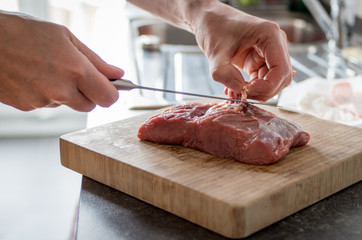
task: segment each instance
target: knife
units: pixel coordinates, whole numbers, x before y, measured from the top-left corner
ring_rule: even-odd
[[[127,91],[134,89],[141,89],[148,90],[165,92],[169,93],[186,95],[198,97],[215,99],[232,101],[236,102],[240,102],[252,104],[257,104],[268,105],[268,104],[257,102],[253,102],[245,101],[238,99],[232,99],[228,98],[209,95],[199,94],[187,92],[177,91],[165,89],[156,88],[138,85],[135,84],[129,80],[123,79],[109,79],[112,83],[118,90]]]

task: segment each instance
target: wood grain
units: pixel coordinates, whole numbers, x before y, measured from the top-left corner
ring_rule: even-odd
[[[362,129],[346,126],[306,115],[284,111],[277,108],[264,106],[264,108],[282,117],[296,122],[312,135],[310,142],[304,147],[292,149],[289,154],[275,164],[267,166],[255,166],[243,164],[232,160],[220,158],[195,150],[176,146],[159,145],[138,140],[137,136],[138,128],[151,114],[144,115],[65,135],[60,138],[61,161],[64,166],[91,178],[218,233],[231,238],[245,237],[328,196],[362,179]]]

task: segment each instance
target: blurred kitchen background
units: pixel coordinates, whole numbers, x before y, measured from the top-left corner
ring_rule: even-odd
[[[58,145],[59,137],[63,134],[132,116],[148,110],[188,100],[182,96],[143,91],[120,92],[120,99],[110,108],[96,108],[90,114],[76,112],[64,106],[53,109],[40,109],[29,112],[22,112],[0,103],[0,240],[17,239],[72,239],[74,230],[81,179],[80,175],[61,166]],[[147,86],[218,95],[223,94],[223,86],[211,80],[206,59],[197,46],[194,37],[189,33],[171,26],[122,0],[0,0],[0,9],[10,11],[18,11],[67,26],[78,38],[110,64],[123,68],[126,73],[125,78]],[[346,0],[343,6],[338,6],[338,13],[330,15],[332,5],[336,0],[307,1],[293,0],[238,0],[223,2],[257,16],[276,21],[287,34],[293,67],[297,72],[293,83],[297,83],[310,78],[323,78],[327,79],[356,77],[362,73],[362,1]],[[275,105],[280,101],[278,96],[269,102]],[[342,50],[336,50],[335,46],[340,46]],[[242,73],[247,80],[248,74]]]

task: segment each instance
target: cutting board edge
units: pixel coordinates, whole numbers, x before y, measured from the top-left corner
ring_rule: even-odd
[[[358,158],[354,162],[349,160],[357,156],[352,156],[340,163],[344,167],[340,167],[336,165],[329,165],[322,174],[312,174],[301,183],[291,183],[283,187],[281,191],[271,192],[267,194],[265,198],[258,201],[253,202],[253,207],[246,207],[245,218],[249,221],[246,221],[246,231],[245,233],[246,237],[289,216],[314,204],[362,180],[362,171],[357,171],[362,169],[362,153],[358,153]],[[287,206],[291,199],[286,195],[284,196],[279,194],[282,192],[287,192],[294,191],[293,196],[299,196],[309,191],[307,189],[314,189],[312,185],[325,185],[329,185],[316,194],[317,193],[311,193],[314,197],[309,199],[303,200],[299,203],[294,205],[294,209],[291,208],[293,205]],[[275,213],[277,217],[273,218],[275,219],[270,218],[268,223],[260,224],[257,212],[262,216],[266,208],[272,208],[276,209],[276,212],[280,211],[280,213]],[[274,202],[269,200],[270,205],[267,205],[268,201],[264,201],[267,197],[271,199],[276,198],[282,198]],[[283,212],[283,208],[291,210],[287,212]],[[341,176],[336,178],[330,178],[336,175]],[[296,186],[300,191],[295,192]],[[279,205],[279,210],[274,207]],[[277,202],[285,204],[278,205]],[[268,217],[264,215],[264,220]],[[353,174],[349,174],[352,170]],[[335,181],[328,181],[332,179]],[[249,224],[254,227],[248,226]]]
[[[212,223],[199,220],[197,216],[190,216],[180,210],[178,211],[169,206],[160,203],[154,199],[148,199],[146,195],[153,195],[149,193],[138,193],[125,187],[121,187],[117,185],[118,180],[113,179],[108,176],[117,176],[117,174],[109,174],[109,169],[102,172],[102,176],[96,175],[101,172],[102,164],[103,161],[117,161],[123,170],[123,172],[136,171],[136,175],[142,176],[139,183],[152,183],[151,185],[143,184],[134,187],[133,189],[143,189],[153,185],[152,193],[157,187],[161,195],[163,188],[176,188],[171,184],[176,184],[183,188],[194,195],[190,199],[200,198],[199,204],[201,206],[203,194],[195,190],[179,184],[170,182],[170,180],[165,181],[160,177],[150,172],[137,168],[126,163],[120,162],[110,157],[102,155],[84,147],[71,142],[62,136],[60,140],[61,154],[61,162],[63,166],[73,170],[104,184],[137,198],[152,205],[169,212],[224,236],[231,238],[244,238],[270,225],[335,193],[361,180],[362,180],[362,173],[356,173],[354,178],[346,179],[349,181],[339,181],[346,184],[337,188],[333,191],[329,190],[322,194],[318,194],[308,202],[299,203],[294,209],[284,213],[283,210],[279,209],[280,213],[271,218],[264,219],[264,221],[260,221],[260,215],[258,219],[255,210],[261,210],[267,207],[273,207],[272,204],[268,206],[266,199],[270,199],[274,198],[272,193],[259,201],[245,203],[240,205],[236,204],[230,204],[221,202],[217,199],[209,198],[214,201],[212,205],[214,209],[216,205],[221,207],[218,209],[226,209],[229,215],[229,220],[222,221],[235,223],[225,227],[220,227],[218,223],[221,219],[225,218],[225,211],[219,214],[216,218]],[[300,186],[302,194],[308,186],[318,180],[323,184],[322,178],[327,183],[329,172],[340,169],[349,172],[349,169],[361,169],[362,163],[362,154],[359,154],[358,162],[352,160],[352,165],[356,163],[359,167],[353,166],[342,168],[332,165],[327,170],[322,176],[314,175],[314,177],[318,179],[313,181],[311,176],[309,182],[307,180],[306,186]],[[72,162],[80,164],[78,167],[71,164],[66,159],[65,153],[73,146],[78,152],[79,160]],[[282,203],[288,201],[279,196],[279,200],[274,200],[275,204],[282,206]],[[283,192],[289,191],[288,188],[293,189],[293,182],[283,188]],[[93,152],[90,156],[95,159],[88,158],[83,154],[79,154],[81,153]],[[93,167],[94,169],[88,169],[83,166],[96,166],[100,163],[99,167]],[[351,164],[348,158],[340,164]],[[92,164],[87,164],[87,161],[96,161]],[[128,182],[124,178],[121,182]],[[343,173],[337,173],[338,175],[343,176]],[[168,203],[175,205],[177,203]],[[194,204],[190,202],[190,206]]]

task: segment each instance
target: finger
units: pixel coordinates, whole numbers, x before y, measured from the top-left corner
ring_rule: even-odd
[[[265,66],[258,70],[258,77],[249,82],[245,88],[248,94],[249,98],[266,101],[267,100],[275,95],[284,88],[289,85],[292,79],[292,73],[290,59],[286,47],[286,40],[284,39],[282,34],[280,34],[281,38],[268,44],[268,45],[264,47]],[[268,72],[265,74],[266,70]]]
[[[232,62],[233,64],[241,69],[243,69],[246,73],[250,74],[254,72],[259,70],[259,68],[265,64],[265,59],[264,57],[260,55],[260,50],[254,47],[249,48],[251,49],[246,50],[240,49],[237,54],[233,57]]]
[[[66,105],[75,110],[83,112],[88,112],[94,109],[96,105],[96,103],[87,97],[78,89],[76,85],[73,86],[70,84],[66,85],[61,85],[57,86],[57,89],[52,89],[46,92],[46,95],[41,98],[48,100],[47,103],[40,106],[34,106],[35,108],[44,107],[55,107],[61,105]],[[38,98],[42,96],[44,92],[40,92],[37,94]]]
[[[93,65],[88,62],[87,70],[86,81],[80,81],[78,87],[81,93],[87,98],[94,103],[103,107],[108,107],[118,100],[119,94],[116,88],[111,83],[108,78],[99,72]]]
[[[231,89],[236,92],[240,92],[243,88],[243,87],[246,83],[241,73],[235,66],[231,64],[230,60],[227,60],[222,58],[214,57],[213,59],[209,60],[210,68],[211,75],[214,80],[221,83],[228,88]]]
[[[118,100],[119,95],[117,90],[109,80],[114,78],[117,79],[121,78],[124,74],[123,70],[107,64],[96,54],[77,39],[74,35],[70,33],[71,39],[73,43],[81,53],[81,57],[86,68],[86,81],[84,80],[79,82],[78,88],[83,94],[87,98],[91,101],[103,107],[107,107],[111,105]]]
[[[93,110],[96,106],[96,104],[92,101],[90,100],[81,93],[79,91],[79,94],[73,96],[72,100],[67,103],[64,103],[64,104],[77,111],[84,112],[89,112]],[[56,104],[58,103],[53,103]]]
[[[247,93],[248,98],[251,99],[262,101],[266,101],[271,98],[277,94],[287,86],[290,85],[287,83],[289,83],[288,79],[291,79],[292,73],[289,74],[285,79],[281,81],[283,83],[281,84],[275,84],[275,81],[271,81],[267,79],[270,77],[273,78],[272,74],[276,75],[273,77],[280,76],[280,73],[277,72],[277,70],[270,70],[266,77],[263,79],[256,79],[252,81],[249,82],[245,87],[245,89]]]
[[[227,95],[228,95],[229,90],[226,86],[224,89],[224,94]]]

